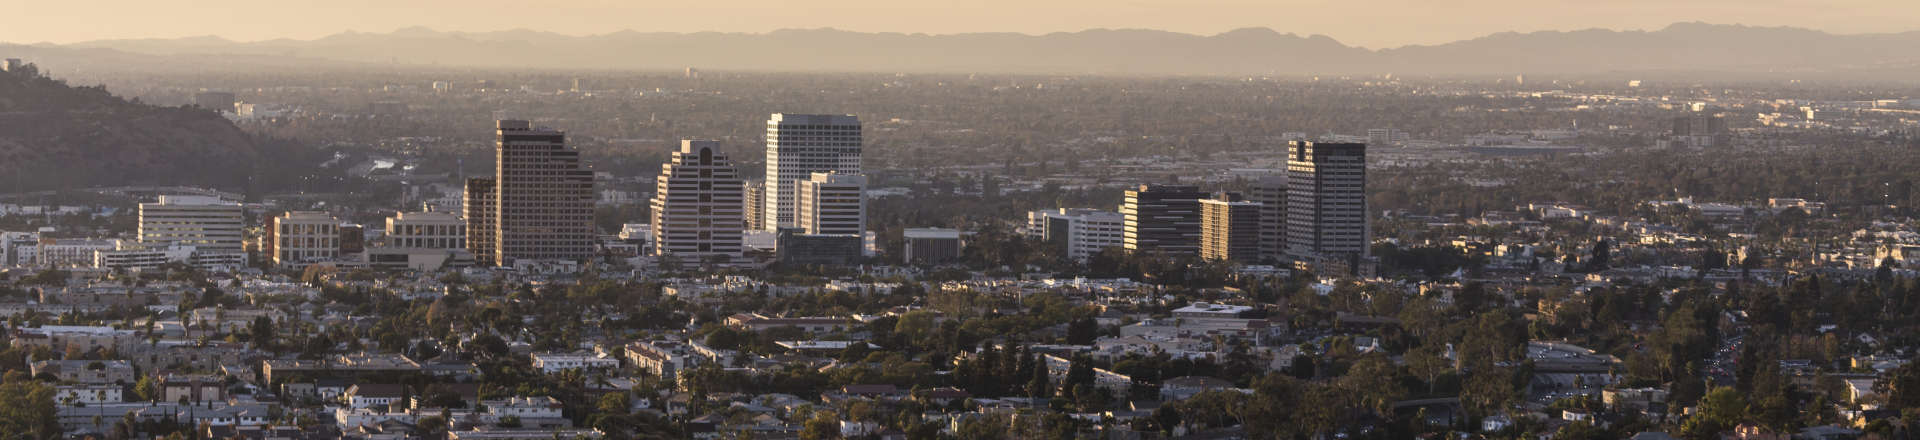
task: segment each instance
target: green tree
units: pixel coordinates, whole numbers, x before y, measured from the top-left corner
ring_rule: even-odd
[[[1690,439],[1716,439],[1719,434],[1736,426],[1742,421],[1748,405],[1745,396],[1732,387],[1716,387],[1700,400],[1699,411],[1684,422],[1681,430],[1684,436]]]
[[[1887,406],[1893,408],[1920,408],[1920,362],[1910,362],[1896,369],[1884,379],[1876,383],[1876,387],[1887,397]]]
[[[269,317],[261,316],[255,319],[251,324],[249,329],[251,341],[254,347],[260,350],[278,352],[277,335],[275,325]]]
[[[429,438],[434,438],[444,433],[448,428],[446,419],[440,416],[435,415],[420,418],[417,422],[416,426],[423,435]]]
[[[1408,352],[1405,359],[1411,372],[1421,377],[1428,384],[1428,394],[1434,393],[1434,383],[1439,375],[1451,369],[1451,365],[1444,355],[1444,350],[1438,346],[1430,344],[1418,347]]]
[[[627,414],[630,407],[627,393],[623,392],[613,392],[602,396],[598,402],[597,409],[604,414],[615,414],[622,415]]]
[[[1594,426],[1587,422],[1582,421],[1570,424],[1563,427],[1552,436],[1552,440],[1599,440],[1608,438],[1607,433],[1603,430]]]
[[[150,375],[142,377],[136,384],[133,391],[136,396],[141,400],[150,402],[157,401],[161,396],[156,379]]]
[[[838,426],[838,421],[829,413],[821,412],[816,414],[804,424],[800,434],[801,438],[807,440],[823,440],[840,438],[840,432]]]
[[[1067,332],[1067,343],[1075,345],[1089,345],[1093,343],[1098,336],[1099,327],[1096,321],[1089,317],[1074,320],[1070,323]]]
[[[1052,396],[1052,389],[1049,381],[1048,370],[1042,365],[1035,365],[1031,370],[1030,376],[1026,386],[1027,396],[1037,398]]]
[[[55,391],[53,387],[37,381],[30,380],[24,372],[16,370],[6,373],[4,382],[0,382],[0,402],[7,402],[0,406],[0,433],[9,433],[8,438],[43,439],[52,439],[60,437],[61,429],[57,416],[54,397]]]

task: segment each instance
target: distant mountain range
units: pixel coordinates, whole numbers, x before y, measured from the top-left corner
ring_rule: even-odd
[[[865,33],[829,29],[783,30],[766,33],[654,33],[627,31],[593,36],[573,36],[526,30],[473,33],[412,28],[386,33],[344,33],[312,40],[231,41],[214,37],[96,41],[66,45],[0,46],[0,57],[17,51],[56,57],[184,57],[238,67],[349,62],[354,64],[494,68],[659,70],[692,67],[717,70],[1197,75],[1329,74],[1472,75],[1551,74],[1598,74],[1644,72],[1807,73],[1855,72],[1912,74],[1920,64],[1920,32],[1842,35],[1797,28],[1680,23],[1655,31],[1580,30],[1498,34],[1445,44],[1374,50],[1348,46],[1324,35],[1301,36],[1258,27],[1205,36],[1152,30],[1096,30],[1038,35],[1010,33],[927,34]]]

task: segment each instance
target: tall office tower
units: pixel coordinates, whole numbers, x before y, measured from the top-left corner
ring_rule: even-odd
[[[466,247],[473,256],[476,265],[486,266],[495,264],[494,260],[496,240],[495,236],[497,223],[496,218],[495,180],[491,178],[472,178],[467,180],[465,187],[465,196],[462,203],[466,225]]]
[[[1251,200],[1261,203],[1260,216],[1260,242],[1259,259],[1278,261],[1284,259],[1286,248],[1286,205],[1288,194],[1286,174],[1281,174],[1263,177],[1256,181],[1252,189]]]
[[[743,186],[743,216],[745,223],[745,230],[756,231],[766,230],[765,224],[764,209],[766,200],[764,195],[766,186],[763,178],[745,179]]]
[[[866,204],[864,196],[867,181],[865,176],[826,172],[822,173],[813,173],[810,179],[798,182],[796,202],[797,206],[796,218],[797,226],[807,234],[824,235],[858,235],[865,232]]]
[[[1323,261],[1345,261],[1351,258],[1368,256],[1370,243],[1366,203],[1366,145],[1355,143],[1320,143],[1296,141],[1290,144],[1288,160],[1288,198],[1286,208],[1288,256],[1298,260]]]
[[[1159,252],[1171,255],[1196,255],[1200,248],[1201,220],[1199,200],[1207,195],[1194,186],[1144,184],[1135,189],[1127,190],[1120,211],[1124,218],[1123,243],[1126,250],[1132,252]]]
[[[465,249],[469,233],[466,226],[458,216],[450,212],[399,212],[386,219],[385,231],[387,247],[398,248],[448,249]]]
[[[651,207],[653,249],[656,255],[674,255],[683,257],[736,256],[741,255],[743,229],[742,210],[743,182],[728,157],[717,151],[719,141],[703,140],[684,140],[682,148],[662,168]]]
[[[1203,220],[1201,254],[1204,259],[1233,261],[1245,263],[1259,261],[1263,203],[1247,200],[1239,193],[1223,192],[1212,198],[1200,200]]]
[[[586,260],[592,257],[595,235],[593,221],[595,198],[593,173],[582,166],[578,151],[566,146],[564,133],[553,129],[532,127],[527,120],[498,120],[497,126],[496,170],[491,195],[493,204],[491,215],[479,220],[492,223],[492,265],[508,265],[517,260]],[[475,182],[469,181],[469,198],[473,197]]]
[[[138,237],[142,243],[163,247],[172,245],[194,246],[201,253],[244,253],[244,207],[239,203],[226,201],[214,197],[161,195],[156,202],[140,204]]]
[[[819,115],[773,114],[768,121],[764,197],[766,197],[762,227],[766,230],[795,226],[795,203],[797,182],[810,179],[815,172],[837,172],[843,174],[860,174],[862,140],[860,120],[853,115]]]
[[[309,211],[291,211],[272,219],[268,231],[273,251],[270,260],[277,266],[299,269],[317,261],[333,260],[339,256],[341,246],[339,228],[340,220],[325,212]]]

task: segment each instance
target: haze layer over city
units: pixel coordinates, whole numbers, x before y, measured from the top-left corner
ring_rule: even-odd
[[[932,2],[730,0],[676,4],[585,1],[81,2],[18,3],[0,33],[0,317],[0,439],[1405,439],[1910,439],[1920,431],[1920,81],[1920,3],[1889,1],[1142,1]]]

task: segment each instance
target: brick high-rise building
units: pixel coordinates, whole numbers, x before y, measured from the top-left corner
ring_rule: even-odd
[[[766,201],[765,196],[766,185],[764,179],[745,179],[743,186],[743,219],[745,223],[745,229],[751,231],[759,231],[766,230],[764,211]]]
[[[474,178],[466,180],[465,197],[463,201],[464,219],[466,223],[466,247],[473,256],[477,265],[494,265],[496,222],[494,218],[496,214],[495,203],[495,183],[493,178]]]
[[[477,228],[491,228],[489,244],[468,239],[477,261],[506,266],[518,260],[566,260],[581,261],[591,258],[594,250],[594,228],[593,221],[595,198],[593,173],[583,167],[578,151],[565,145],[565,134],[557,130],[533,127],[525,120],[500,120],[497,124],[496,173],[491,182],[476,178],[468,181],[468,229],[470,236]],[[475,212],[475,198],[491,200],[492,204],[489,211]],[[490,258],[481,256],[481,251],[489,251]],[[484,190],[491,183],[491,191]]]
[[[1250,195],[1250,199],[1260,203],[1260,232],[1259,259],[1266,260],[1280,261],[1285,259],[1286,243],[1286,205],[1288,194],[1287,179],[1284,173],[1262,177],[1255,182]]]
[[[1262,203],[1245,200],[1239,193],[1222,192],[1212,198],[1200,200],[1202,211],[1201,257],[1206,259],[1235,261],[1244,263],[1258,261],[1260,257],[1260,229],[1262,222]]]

